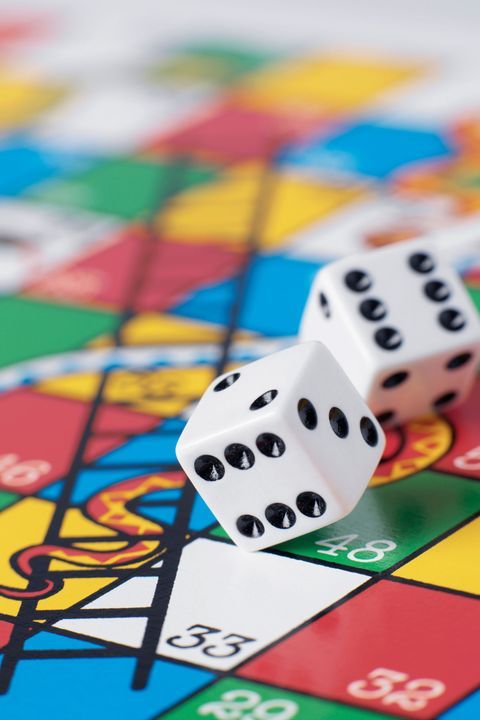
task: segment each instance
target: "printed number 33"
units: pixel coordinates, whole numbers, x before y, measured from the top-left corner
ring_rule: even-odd
[[[201,652],[210,657],[223,658],[231,657],[241,651],[241,646],[254,641],[255,639],[235,633],[223,634],[219,636],[218,634],[224,632],[220,629],[198,624],[189,627],[184,633],[170,637],[166,641],[169,645],[177,648],[186,650],[202,646]],[[214,638],[208,637],[215,634]],[[204,644],[209,640],[209,644]]]

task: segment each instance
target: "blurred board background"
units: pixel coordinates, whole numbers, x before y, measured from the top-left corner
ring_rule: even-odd
[[[475,217],[480,208],[480,7],[472,2],[241,2],[137,2],[2,2],[0,14],[0,717],[9,720],[195,719],[240,720],[371,720],[389,717],[460,720],[480,717],[478,686],[480,503],[480,384],[462,408],[426,416],[388,433],[387,451],[363,500],[351,515],[335,525],[261,553],[246,555],[231,544],[177,466],[174,446],[196,400],[216,374],[293,343],[314,272],[333,259],[450,226],[461,251],[456,258],[474,302],[480,307],[480,267],[474,257],[463,257],[456,222]]]

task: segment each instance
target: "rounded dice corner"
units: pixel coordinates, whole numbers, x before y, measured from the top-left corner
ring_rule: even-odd
[[[387,439],[384,430],[381,425],[375,417],[376,426],[378,433],[379,437],[378,450],[379,454],[379,458],[376,468],[381,461],[386,447]],[[373,472],[372,475],[373,477]]]
[[[177,441],[175,448],[175,454],[178,462],[183,471],[188,478],[190,474],[187,470],[187,460],[186,455],[184,450],[184,446],[182,438],[183,432],[182,433]]]

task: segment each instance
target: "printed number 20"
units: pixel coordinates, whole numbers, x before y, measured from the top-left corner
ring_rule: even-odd
[[[220,700],[207,703],[198,708],[197,714],[201,716],[212,716],[218,720],[291,720],[297,716],[299,709],[296,703],[290,700],[279,698],[265,700],[256,692],[245,690],[236,690],[226,692],[222,695]]]

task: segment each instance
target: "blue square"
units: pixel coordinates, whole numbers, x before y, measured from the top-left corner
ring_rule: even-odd
[[[480,691],[477,691],[447,711],[443,714],[439,716],[439,720],[478,720],[480,717]]]
[[[107,467],[130,466],[138,464],[145,464],[146,467],[140,470],[140,475],[149,472],[148,466],[158,466],[159,468],[163,465],[171,466],[177,464],[175,449],[178,438],[178,433],[171,433],[169,434],[147,434],[136,437],[101,457],[96,463],[97,468]]]
[[[133,690],[131,686],[136,660],[131,657],[93,658],[77,658],[73,655],[68,659],[47,659],[23,660],[17,666],[11,687],[6,695],[0,697],[0,717],[18,720],[28,720],[35,718],[53,720],[117,720],[122,717],[131,720],[147,720],[159,714],[201,688],[215,677],[211,672],[158,660],[154,663],[147,687],[143,690]]]
[[[246,296],[240,310],[239,327],[268,336],[291,336],[297,333],[303,310],[314,277],[321,264],[296,259],[281,255],[259,256],[254,260],[248,278]],[[215,285],[207,286],[196,291],[186,301],[169,311],[180,316],[222,324],[227,321],[225,304],[222,300],[227,297],[234,299],[238,287],[233,279]]]
[[[31,143],[28,139],[19,137],[10,137],[0,143],[0,166],[2,170],[0,174],[0,195],[7,196],[17,196],[33,185],[59,176],[84,170],[92,164],[92,160],[80,155],[51,149]]]
[[[427,160],[447,158],[454,153],[446,138],[436,131],[404,126],[393,126],[378,122],[366,122],[344,128],[336,134],[327,138],[323,135],[306,143],[291,146],[282,153],[279,160],[283,164],[292,165],[314,170],[323,170],[365,176],[379,179],[388,177],[396,171],[409,165]]]

